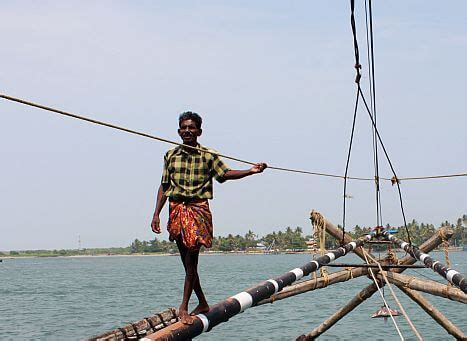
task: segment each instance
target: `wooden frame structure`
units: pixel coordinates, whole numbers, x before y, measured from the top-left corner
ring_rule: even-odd
[[[163,326],[154,330],[147,321],[153,317],[146,318],[125,327],[125,333],[122,333],[122,328],[93,338],[90,340],[120,340],[131,339],[154,340],[189,340],[204,332],[209,331],[219,323],[227,322],[230,318],[248,308],[274,302],[310,291],[321,289],[333,284],[348,281],[361,276],[367,276],[371,270],[376,274],[376,279],[380,287],[384,286],[383,276],[415,302],[451,335],[458,339],[466,339],[465,334],[424,298],[420,292],[431,294],[465,304],[467,303],[467,296],[465,292],[465,278],[457,271],[447,268],[439,262],[429,259],[429,263],[424,265],[432,268],[461,289],[433,281],[408,276],[401,274],[405,269],[414,264],[421,255],[425,255],[421,261],[429,258],[428,253],[436,248],[453,235],[453,231],[449,227],[444,227],[439,230],[430,238],[417,248],[410,245],[411,251],[408,255],[398,261],[397,267],[388,267],[389,263],[380,262],[381,270],[368,266],[362,266],[351,267],[323,276],[294,283],[300,279],[352,251],[365,261],[366,259],[363,248],[365,242],[371,241],[371,234],[354,241],[347,235],[343,235],[342,231],[330,222],[325,221],[325,231],[338,240],[344,240],[345,245],[314,260],[273,279],[270,279],[214,305],[207,314],[198,314],[193,324],[186,325],[176,319],[173,313],[167,313],[168,317],[167,321],[163,321]],[[375,282],[361,290],[354,298],[309,333],[298,336],[297,340],[311,340],[317,338],[379,290]],[[403,248],[409,246],[405,242],[386,236],[390,241]],[[375,258],[370,254],[365,251],[368,256]],[[439,264],[435,269],[433,263]]]

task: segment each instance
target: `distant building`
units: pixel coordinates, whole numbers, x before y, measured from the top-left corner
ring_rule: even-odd
[[[314,238],[313,238],[309,239],[309,240],[305,242],[307,246],[307,250],[316,250],[317,248],[317,244]]]
[[[256,244],[256,249],[263,250],[265,250],[267,248],[263,243],[259,242]]]

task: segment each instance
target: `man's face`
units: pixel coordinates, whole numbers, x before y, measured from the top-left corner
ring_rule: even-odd
[[[197,143],[197,138],[201,135],[202,131],[201,129],[197,128],[196,122],[190,119],[185,120],[181,121],[178,131],[179,136],[182,138],[184,144],[191,145],[196,145]]]

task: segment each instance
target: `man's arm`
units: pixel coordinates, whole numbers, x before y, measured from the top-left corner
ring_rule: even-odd
[[[160,226],[160,220],[159,216],[166,202],[167,198],[165,194],[165,192],[167,189],[168,185],[166,184],[161,184],[159,187],[158,191],[157,196],[156,206],[152,221],[151,226],[153,232],[158,234],[161,233]]]
[[[229,170],[224,174],[223,179],[226,180],[234,180],[243,178],[250,175],[261,173],[267,168],[267,164],[265,163],[259,163],[254,165],[254,166],[247,170]]]

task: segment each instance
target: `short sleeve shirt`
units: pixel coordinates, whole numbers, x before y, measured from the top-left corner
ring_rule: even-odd
[[[221,183],[225,181],[224,176],[229,169],[225,163],[220,158],[215,151],[206,148],[199,145],[197,146],[207,152],[203,152],[196,150],[187,150],[181,146],[175,148],[170,150],[165,154],[162,178],[162,184],[170,185],[168,189],[165,193],[167,197],[175,199],[180,198],[209,199],[213,199],[213,183],[212,179],[214,178]]]

